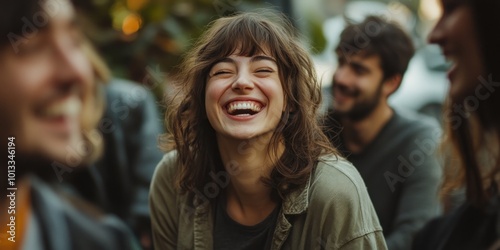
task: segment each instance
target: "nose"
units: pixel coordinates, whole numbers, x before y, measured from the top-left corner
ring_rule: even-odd
[[[427,38],[428,42],[432,44],[439,44],[439,45],[443,44],[445,35],[444,29],[442,27],[442,20],[440,19],[433,28],[429,34]]]
[[[71,89],[77,86],[85,81],[83,76],[85,73],[84,71],[89,68],[90,63],[87,58],[87,56],[84,52],[84,44],[76,45],[68,42],[60,41],[54,45],[54,58],[55,74],[56,82],[63,88]]]
[[[255,86],[250,73],[244,71],[240,71],[236,80],[233,82],[232,87],[233,91],[239,92],[244,94],[253,90]]]
[[[338,85],[347,86],[351,84],[354,80],[353,79],[353,74],[347,65],[342,65],[338,67],[334,74],[333,79],[333,84]]]

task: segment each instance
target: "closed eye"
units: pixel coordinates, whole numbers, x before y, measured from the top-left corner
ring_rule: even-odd
[[[220,70],[222,71],[218,71],[212,74],[212,76],[216,76],[220,75],[231,74],[231,73],[230,71]]]
[[[267,68],[259,68],[261,69],[257,69],[254,74],[258,77],[267,77],[274,73],[275,71],[273,69]]]
[[[275,72],[271,69],[260,69],[255,72],[262,73],[271,73]]]
[[[353,67],[353,68],[356,73],[356,74],[361,75],[363,75],[368,72],[367,71],[365,68],[359,67]]]

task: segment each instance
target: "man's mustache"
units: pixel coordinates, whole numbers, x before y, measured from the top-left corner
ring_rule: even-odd
[[[333,90],[332,88],[333,93],[338,92],[342,94],[343,95],[351,97],[356,97],[358,96],[360,92],[359,90],[354,88],[350,88],[344,85],[334,82],[333,85]]]

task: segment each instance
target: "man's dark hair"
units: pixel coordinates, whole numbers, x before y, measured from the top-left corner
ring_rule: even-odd
[[[350,22],[341,34],[340,41],[335,51],[339,57],[344,57],[347,61],[351,55],[361,55],[365,57],[376,55],[380,57],[382,71],[384,80],[399,74],[403,76],[414,53],[414,47],[410,37],[398,24],[384,20],[383,18],[375,16],[368,16],[363,22],[356,24]]]

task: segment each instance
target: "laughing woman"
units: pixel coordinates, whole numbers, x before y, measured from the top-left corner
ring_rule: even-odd
[[[139,249],[132,235],[122,222],[99,211],[63,188],[60,182],[66,183],[77,176],[77,172],[91,165],[98,156],[102,142],[99,135],[95,133],[101,117],[103,106],[100,90],[107,77],[103,64],[84,36],[71,0],[19,0],[3,2],[0,11],[0,127],[2,170],[0,187],[0,250],[34,249],[45,250],[78,250],[99,249],[114,250]]]
[[[444,55],[452,64],[448,72],[449,83],[448,102],[445,108],[445,123],[447,127],[447,133],[442,144],[447,151],[444,173],[446,173],[441,190],[441,194],[444,204],[448,205],[456,193],[465,192],[465,201],[456,207],[450,207],[446,214],[430,222],[419,234],[414,242],[414,250],[469,249],[500,249],[500,93],[497,89],[500,85],[500,38],[497,25],[500,21],[500,0],[440,0],[443,11],[439,20],[429,35],[429,41],[440,46]]]
[[[246,13],[216,20],[205,33],[183,63],[177,76],[178,92],[169,102],[169,111],[166,115],[170,133],[163,145],[168,152],[159,164],[153,179],[150,200],[154,243],[156,249],[386,249],[385,243],[379,223],[363,182],[355,168],[336,153],[317,123],[316,112],[321,100],[320,90],[309,55],[299,44],[289,23],[279,15]]]

